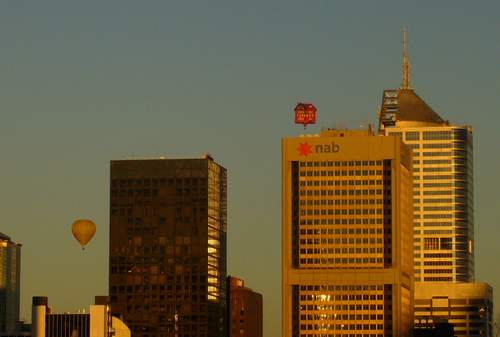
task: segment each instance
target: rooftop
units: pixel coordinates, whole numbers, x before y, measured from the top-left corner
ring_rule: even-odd
[[[407,89],[389,90],[384,90],[381,109],[379,118],[380,126],[394,126],[400,122],[411,122],[419,124],[432,125],[449,125],[448,121],[445,120],[437,113],[421,98],[415,93],[413,89],[405,88]]]

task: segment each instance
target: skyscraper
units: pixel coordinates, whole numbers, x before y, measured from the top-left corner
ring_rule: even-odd
[[[413,322],[413,263],[412,259],[411,152],[398,138],[375,136],[371,131],[325,130],[319,135],[308,137],[284,138],[282,143],[282,291],[283,335],[295,337],[368,336],[409,336]]]
[[[116,160],[111,162],[110,240],[109,288],[112,312],[122,315],[134,336],[151,337],[177,336],[218,337],[225,335],[226,299],[226,216],[227,210],[226,169],[219,165],[209,156],[199,159]]]
[[[400,89],[384,90],[379,117],[379,129],[382,134],[398,137],[413,150],[413,207],[414,211],[413,230],[414,236],[415,300],[415,324],[444,320],[448,321],[455,326],[455,333],[464,336],[476,336],[475,332],[492,330],[485,327],[491,323],[491,312],[480,318],[464,309],[466,305],[478,305],[491,310],[491,289],[487,284],[474,283],[474,218],[473,185],[473,142],[472,127],[465,125],[454,125],[444,119],[417,95],[410,85],[410,69],[406,43],[406,32],[403,32],[403,80]],[[433,307],[437,303],[445,303],[447,307]],[[462,315],[452,314],[461,309]]]
[[[19,322],[20,286],[21,245],[12,241],[10,237],[4,234],[0,233],[0,332],[11,333],[17,330]]]
[[[431,109],[412,89],[405,88],[397,90],[385,90],[383,95],[382,112],[380,116],[381,131],[388,135],[398,136],[413,149],[413,172],[414,238],[415,279],[418,282],[469,282],[474,280],[474,266],[473,191],[473,168],[472,129],[467,126],[451,125]]]
[[[399,90],[384,90],[379,120],[379,128],[382,133],[399,137],[413,149],[413,173],[414,234],[415,282],[469,282],[474,280],[473,154],[472,127],[464,125],[453,125],[442,118],[419,97],[410,86],[409,62],[406,47],[406,34],[404,34],[403,63],[403,83]]]

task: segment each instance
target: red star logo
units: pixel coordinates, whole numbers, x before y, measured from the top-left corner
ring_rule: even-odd
[[[299,155],[305,156],[305,157],[312,153],[312,146],[310,145],[306,142],[307,143],[300,143],[297,149],[299,153]]]

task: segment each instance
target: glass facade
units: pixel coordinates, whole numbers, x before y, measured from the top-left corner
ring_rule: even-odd
[[[110,282],[109,287],[112,312],[121,314],[134,336],[151,337],[181,336],[198,337],[219,337],[225,334],[226,290],[227,177],[226,170],[208,157],[201,159],[171,159],[111,161],[110,262]]]

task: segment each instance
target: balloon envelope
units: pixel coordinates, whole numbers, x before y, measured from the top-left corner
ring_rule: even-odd
[[[87,243],[91,240],[94,235],[96,231],[96,227],[94,223],[90,220],[76,220],[72,225],[72,232],[75,239],[79,242],[83,250]]]

